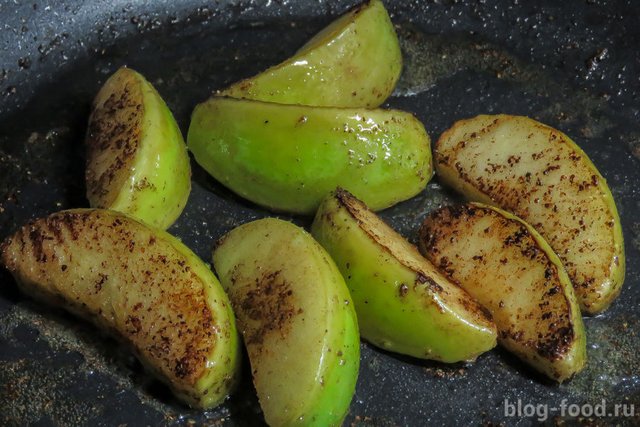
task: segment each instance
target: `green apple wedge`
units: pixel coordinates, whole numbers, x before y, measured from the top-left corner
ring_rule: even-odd
[[[585,153],[564,133],[526,117],[505,115],[481,115],[474,118],[458,121],[439,138],[434,150],[435,167],[439,178],[471,200],[493,205],[513,213],[531,225],[542,235],[562,261],[571,280],[583,313],[594,314],[604,311],[619,294],[625,276],[625,254],[620,219],[610,190],[605,180]]]
[[[295,104],[342,107],[376,107],[382,104],[393,90],[401,72],[402,60],[398,39],[388,14],[380,0],[373,0],[365,2],[336,20],[314,37],[289,59],[255,76],[238,82],[219,93],[226,96],[287,104]]]
[[[182,135],[170,111],[156,90],[143,76],[129,68],[122,67],[105,82],[94,100],[86,137],[86,193],[91,207],[117,210],[131,215],[155,227],[166,229],[177,219],[186,204],[191,188],[191,178],[190,161]]]
[[[412,114],[395,110],[373,110],[287,105],[217,97],[198,105],[193,113],[187,139],[189,148],[198,163],[216,179],[242,197],[272,210],[303,214],[313,214],[324,197],[338,186],[342,186],[362,198],[375,210],[383,209],[415,195],[424,189],[432,174],[430,140],[423,126]]]
[[[323,202],[318,211],[312,226],[312,234],[333,258],[344,277],[354,302],[362,337],[373,344],[386,350],[421,358],[447,362],[469,361],[496,346],[496,327],[482,308],[463,290],[446,278],[409,243],[381,220],[360,201],[344,190],[338,189]]]
[[[4,241],[0,247],[0,262],[12,273],[22,291],[41,301],[62,307],[79,316],[92,321],[129,345],[148,370],[168,385],[176,396],[195,408],[212,408],[225,399],[236,383],[239,367],[239,341],[234,318],[229,301],[218,281],[211,271],[193,252],[171,235],[119,212],[99,209],[77,209],[64,211],[30,222]]]
[[[490,312],[497,326],[499,343],[534,368],[560,383],[569,378],[584,367],[586,360],[586,337],[578,303],[568,276],[560,260],[540,234],[520,219],[500,209],[476,203],[439,208],[427,217],[420,230],[419,246],[422,253],[451,280],[458,284]]]
[[[288,222],[271,218],[267,218],[242,225],[223,236],[213,253],[213,262],[222,284],[230,297],[248,353],[253,374],[253,379],[266,421],[270,426],[340,426],[347,411],[354,393],[359,365],[359,337],[356,317],[351,299],[340,272],[323,248],[304,230]]]

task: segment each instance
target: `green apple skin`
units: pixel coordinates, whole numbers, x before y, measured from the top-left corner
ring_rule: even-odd
[[[346,191],[339,189],[323,202],[318,211],[312,226],[312,234],[333,258],[344,277],[354,301],[362,337],[373,344],[386,350],[421,358],[447,362],[470,361],[496,345],[496,327],[477,303],[469,295],[438,272],[436,268],[418,253],[417,249],[389,227],[365,206]]]
[[[189,148],[198,163],[216,179],[242,197],[271,210],[313,215],[324,197],[338,186],[344,187],[361,198],[376,211],[412,197],[424,189],[432,174],[430,140],[422,124],[411,114],[395,110],[369,110],[322,107],[292,106],[226,98],[212,98],[206,102],[198,105],[193,113],[187,139]]]
[[[364,3],[336,20],[313,38],[289,59],[255,76],[236,83],[220,93],[225,96],[288,104],[342,107],[362,107],[373,108],[381,105],[392,92],[400,75],[402,67],[402,58],[397,36],[390,18],[381,1],[373,0]]]
[[[191,188],[191,172],[188,154],[182,135],[171,112],[157,91],[142,75],[131,69],[123,67],[114,73],[105,83],[94,100],[86,138],[87,156],[86,175],[87,197],[91,207],[111,209],[129,214],[157,228],[166,229],[177,219],[185,207]]]
[[[288,222],[272,218],[268,218],[241,225],[222,238],[213,253],[213,262],[222,284],[229,296],[248,352],[258,397],[267,423],[272,426],[339,426],[344,418],[354,393],[359,365],[359,335],[355,311],[343,278],[328,254],[306,231]]]
[[[0,246],[0,263],[9,270],[25,293],[46,303],[60,306],[79,316],[89,320],[118,337],[131,347],[147,369],[168,385],[179,399],[195,408],[212,408],[224,400],[236,385],[239,372],[239,340],[230,303],[220,284],[210,269],[189,249],[174,237],[162,230],[156,229],[120,212],[98,209],[75,209],[56,213],[25,225]]]

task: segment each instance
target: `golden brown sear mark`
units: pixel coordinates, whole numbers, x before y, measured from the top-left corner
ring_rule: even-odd
[[[260,324],[251,335],[246,337],[247,344],[262,344],[264,339],[268,335],[276,333],[285,338],[290,331],[292,319],[297,315],[302,313],[302,309],[296,307],[294,303],[293,290],[281,271],[266,272],[260,277],[256,279],[254,287],[248,291],[240,303],[243,311],[249,319]]]

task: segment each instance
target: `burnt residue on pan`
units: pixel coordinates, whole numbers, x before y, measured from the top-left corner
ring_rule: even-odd
[[[526,114],[566,132],[590,155],[610,185],[619,210],[627,245],[627,278],[619,300],[604,315],[586,319],[589,361],[583,373],[561,386],[549,383],[501,350],[492,351],[471,364],[444,365],[393,355],[362,344],[361,372],[346,425],[531,425],[537,417],[506,417],[504,400],[558,407],[564,398],[571,404],[598,403],[633,404],[640,414],[640,230],[637,219],[640,214],[640,35],[637,31],[637,1],[522,2],[490,0],[387,2],[406,58],[402,78],[387,105],[415,112],[434,140],[456,120],[482,113]],[[193,106],[226,85],[285,59],[316,31],[355,3],[347,0],[326,2],[281,0],[152,2],[35,2],[0,6],[0,109],[0,239],[30,219],[65,208],[87,206],[84,184],[84,142],[90,104],[102,82],[120,66],[125,64],[141,72],[159,89],[185,133]],[[248,365],[239,391],[227,402],[213,411],[192,411],[176,402],[164,387],[148,377],[134,358],[92,327],[69,315],[38,305],[19,293],[9,274],[0,270],[0,424],[91,425],[260,425],[261,415],[251,386]],[[270,214],[231,194],[193,163],[193,190],[183,215],[170,230],[208,262],[214,241],[235,226]],[[437,207],[460,199],[434,179],[422,194],[382,212],[383,218],[414,243],[423,217]],[[604,421],[635,425],[639,418],[611,418]],[[562,423],[559,413],[549,413],[547,423]],[[295,217],[297,224],[310,225],[311,218]]]

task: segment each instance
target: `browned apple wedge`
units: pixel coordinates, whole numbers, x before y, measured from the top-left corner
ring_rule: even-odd
[[[209,408],[218,404],[226,397],[235,384],[239,366],[239,349],[234,317],[227,297],[210,269],[188,248],[166,232],[152,228],[126,215],[113,211],[97,209],[78,209],[59,212],[25,225],[0,246],[0,261],[13,275],[24,292],[47,303],[61,306],[78,315],[90,320],[119,337],[130,346],[149,370],[169,385],[177,397],[194,407]]]
[[[619,293],[624,279],[625,261],[622,231],[616,206],[605,180],[585,153],[564,133],[526,117],[503,115],[482,115],[474,118],[459,121],[443,134],[435,145],[434,161],[437,174],[445,183],[460,191],[469,199],[490,204],[512,212],[533,226],[546,240],[562,261],[572,282],[582,310],[593,315],[606,309]]]
[[[539,371],[560,382],[570,377],[584,367],[586,356],[586,339],[580,312],[570,281],[560,261],[543,238],[530,226],[518,218],[496,208],[473,203],[441,208],[427,217],[420,230],[420,249],[445,275],[463,288],[490,312],[498,328],[498,339],[500,344]]]

